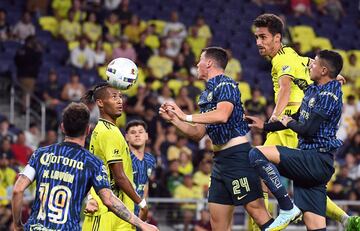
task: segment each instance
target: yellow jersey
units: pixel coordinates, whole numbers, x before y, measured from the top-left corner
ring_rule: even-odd
[[[275,95],[275,102],[277,102],[279,89],[280,89],[279,83],[279,79],[284,75],[289,75],[292,79],[291,88],[291,92],[289,100],[289,105],[296,102],[299,108],[305,93],[302,91],[312,82],[310,78],[308,66],[310,61],[309,57],[303,57],[297,54],[296,51],[289,47],[283,46],[278,52],[271,60],[272,65],[272,69],[271,73]]]
[[[114,180],[109,168],[109,164],[118,162],[122,162],[124,171],[126,175],[132,183],[135,188],[133,181],[133,174],[132,163],[129,148],[120,130],[116,125],[109,121],[100,118],[91,136],[89,148],[90,152],[101,159],[105,164],[109,178],[111,188],[114,193],[126,206],[130,211],[134,212],[134,204],[132,200],[117,186]],[[99,206],[99,210],[93,214],[86,214],[96,216],[102,214],[108,211],[107,207],[103,204],[101,200],[96,194],[93,188],[91,190],[91,194],[97,202]]]

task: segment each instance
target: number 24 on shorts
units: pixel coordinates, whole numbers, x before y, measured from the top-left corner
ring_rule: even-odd
[[[244,192],[249,192],[250,190],[250,188],[248,182],[247,177],[242,177],[244,178],[237,179],[232,181],[233,191],[233,193],[234,195],[241,194],[243,189],[244,190],[246,191]]]

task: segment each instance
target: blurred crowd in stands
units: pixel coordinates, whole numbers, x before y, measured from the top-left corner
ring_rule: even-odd
[[[106,79],[105,72],[107,62],[118,57],[125,57],[135,61],[139,68],[139,79],[136,87],[124,92],[124,112],[117,122],[121,130],[130,119],[143,119],[148,125],[149,140],[146,149],[157,157],[157,169],[150,178],[149,197],[204,198],[207,194],[213,154],[211,140],[206,137],[199,143],[191,141],[178,132],[174,127],[160,119],[158,115],[159,105],[166,101],[175,101],[187,114],[196,113],[198,109],[196,100],[205,84],[196,80],[196,64],[202,49],[211,45],[221,45],[228,49],[230,59],[225,73],[238,81],[243,103],[247,114],[260,116],[266,120],[271,115],[273,108],[271,79],[268,61],[262,60],[251,66],[241,65],[240,61],[246,51],[234,50],[232,44],[217,42],[218,34],[207,20],[206,10],[200,11],[190,24],[185,25],[176,10],[169,10],[165,18],[143,19],[136,7],[143,3],[148,6],[151,1],[119,0],[30,0],[26,1],[4,0],[0,3],[0,27],[1,54],[0,61],[4,60],[0,70],[1,76],[5,76],[6,71],[16,69],[14,80],[18,82],[26,92],[34,94],[47,103],[47,131],[45,140],[39,140],[39,121],[34,121],[26,131],[22,131],[9,121],[5,116],[1,116],[0,129],[0,226],[7,227],[11,219],[9,200],[11,189],[17,174],[24,166],[32,153],[36,148],[58,142],[58,129],[60,112],[68,102],[79,101],[86,90],[95,84]],[[347,200],[360,200],[360,56],[358,52],[340,53],[348,60],[342,74],[346,77],[348,82],[344,87],[344,108],[338,136],[344,140],[344,145],[337,155],[337,172],[329,185],[329,196],[334,199]],[[270,0],[242,1],[258,10],[270,6],[276,9],[287,9],[282,18],[314,18],[314,14],[329,16],[340,22],[347,13],[340,0]],[[291,27],[287,25],[284,36],[284,43],[294,46],[301,53],[312,57],[321,46],[303,52],[301,43],[295,38]],[[263,144],[266,134],[253,131],[248,135],[254,146]],[[193,219],[194,205],[184,204],[180,208],[185,212],[181,215],[189,222]],[[201,212],[204,222],[198,221],[196,225],[209,231],[208,214],[206,210]],[[90,107],[92,125],[96,123],[99,114],[96,107],[93,103]],[[257,72],[256,65],[260,65],[261,73],[268,74],[255,79],[249,74]],[[348,207],[347,212],[360,214],[360,207]],[[354,31],[359,29],[358,17],[352,27]],[[249,56],[258,56],[258,53],[248,53],[246,60],[250,60]],[[23,105],[19,107],[21,113],[25,110],[23,97]],[[250,36],[247,41],[256,44]],[[192,8],[191,1],[185,1],[190,4],[186,7]]]

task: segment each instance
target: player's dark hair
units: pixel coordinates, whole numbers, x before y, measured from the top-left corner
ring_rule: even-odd
[[[226,67],[228,62],[228,55],[226,51],[226,50],[220,47],[207,47],[202,50],[202,52],[205,52],[205,57],[208,58],[215,60],[218,66],[219,67],[225,70]]]
[[[284,25],[284,24],[280,17],[277,16],[273,14],[263,14],[259,16],[254,20],[253,25],[256,27],[266,27],[273,36],[277,34],[278,33],[280,33],[281,37],[283,35]]]
[[[62,120],[65,132],[65,135],[71,137],[78,137],[84,135],[88,125],[89,124],[90,114],[88,107],[85,104],[81,103],[71,103],[63,110]]]
[[[341,55],[336,52],[328,50],[321,50],[317,55],[320,60],[325,67],[329,70],[329,76],[334,79],[336,78],[341,71],[343,67],[343,60],[341,56]]]
[[[106,95],[106,91],[104,90],[112,86],[109,83],[105,82],[97,85],[92,89],[88,90],[85,94],[81,99],[81,103],[82,102],[86,104],[95,102],[98,99],[103,99]]]
[[[142,126],[145,130],[146,132],[148,128],[146,123],[142,120],[132,120],[126,124],[125,132],[128,133],[129,129],[132,127],[138,126]]]

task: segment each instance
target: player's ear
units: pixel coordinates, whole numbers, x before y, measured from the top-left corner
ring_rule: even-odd
[[[60,127],[63,134],[66,134],[65,131],[64,127],[63,122],[61,122]]]
[[[91,127],[90,129],[90,124],[88,124],[86,130],[86,134],[85,134],[87,137],[90,133]]]
[[[104,105],[102,100],[101,99],[97,99],[96,102],[97,106],[100,108],[102,108]]]
[[[278,33],[273,37],[275,37],[275,41],[280,42],[281,42],[281,35],[282,34]]]
[[[210,68],[213,64],[213,60],[209,59],[208,58],[206,65],[207,68]]]

